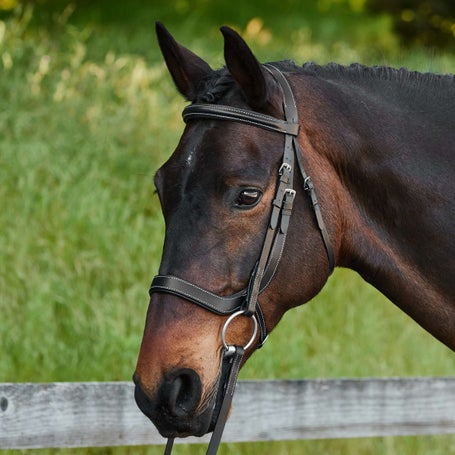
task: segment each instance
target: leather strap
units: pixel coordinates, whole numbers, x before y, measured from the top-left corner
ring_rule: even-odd
[[[185,123],[194,118],[202,118],[224,120],[230,120],[248,124],[272,131],[297,136],[299,132],[299,123],[290,123],[284,120],[278,119],[274,117],[248,110],[223,105],[201,104],[193,104],[186,107],[182,114]]]
[[[225,297],[214,294],[194,284],[180,278],[170,275],[157,275],[153,280],[149,291],[150,295],[155,292],[163,292],[178,296],[201,306],[206,309],[216,314],[223,315],[229,315],[236,311],[240,310],[245,298],[246,294],[245,290],[230,296]]]
[[[149,292],[150,296],[155,292],[159,292],[166,293],[177,296],[196,304],[213,313],[225,316],[240,310],[244,305],[247,293],[247,288],[230,296],[219,296],[192,283],[177,277],[170,275],[156,275],[153,280]],[[261,308],[258,306],[255,313],[260,329],[259,347],[261,347],[266,340],[268,335],[264,317]],[[271,279],[271,275],[266,278]]]
[[[164,453],[164,455],[171,455],[174,442],[174,438],[168,438]]]
[[[333,250],[331,246],[327,230],[324,222],[314,186],[311,177],[307,177],[304,184],[304,188],[307,192],[309,196],[316,219],[318,227],[321,233],[329,263],[329,274],[332,274],[335,266],[335,259]]]
[[[290,183],[293,170],[293,157],[290,158],[291,163],[283,162],[275,198],[272,204],[272,211],[269,224],[264,241],[259,259],[250,280],[245,307],[245,313],[248,315],[255,314],[258,303],[258,298],[261,291],[261,287],[268,263],[271,256],[281,257],[282,250],[276,251],[274,255],[273,246],[274,237],[279,234],[278,224],[282,211],[287,188]],[[277,262],[275,259],[271,262]],[[271,278],[266,280],[270,282]]]
[[[321,210],[314,185],[310,176],[307,175],[304,168],[302,160],[302,152],[297,140],[295,140],[296,155],[300,173],[304,182],[304,189],[309,196],[310,200],[316,219],[317,224],[322,236],[328,260],[329,271],[329,275],[332,274],[335,267],[335,256],[332,248],[327,230],[323,219]]]
[[[220,444],[225,425],[227,421],[233,397],[242,360],[245,352],[243,348],[238,346],[230,346],[230,349],[224,352],[223,362],[228,370],[224,386],[222,402],[215,427],[210,440],[206,455],[215,455]]]

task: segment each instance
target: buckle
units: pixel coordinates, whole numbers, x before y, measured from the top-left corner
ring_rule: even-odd
[[[304,188],[306,191],[310,191],[310,192],[314,190],[314,185],[312,181],[311,176],[307,176],[304,181]]]
[[[285,162],[283,162],[279,170],[279,175],[281,176],[285,174],[290,175],[292,168],[290,164]]]
[[[294,189],[286,189],[284,198],[283,209],[285,212],[292,211],[294,200],[295,200],[296,192]]]

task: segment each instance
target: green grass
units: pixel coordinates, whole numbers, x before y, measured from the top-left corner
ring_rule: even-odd
[[[183,126],[179,115],[184,104],[175,91],[161,61],[153,31],[153,20],[162,19],[181,41],[207,58],[214,67],[222,65],[222,40],[217,27],[227,22],[243,32],[262,61],[281,59],[351,62],[404,66],[423,71],[454,72],[455,56],[421,49],[404,50],[390,31],[388,18],[368,18],[341,7],[324,11],[323,2],[304,8],[294,1],[240,2],[235,9],[229,1],[211,2],[198,0],[193,12],[188,1],[171,2],[162,0],[139,6],[140,2],[125,2],[89,7],[81,1],[73,14],[61,4],[52,10],[32,8],[6,17],[0,24],[0,372],[0,382],[26,382],[130,380],[138,352],[145,317],[148,284],[158,268],[163,237],[163,224],[152,182],[153,173],[174,149]],[[242,372],[241,378],[291,378],[454,375],[455,356],[351,272],[340,269],[314,301],[287,314],[264,348],[252,357]],[[223,445],[220,454],[277,454],[300,453],[329,454],[455,454],[455,436],[396,438]],[[36,453],[81,454],[160,454],[163,448],[43,450]],[[176,454],[205,454],[203,446],[177,446]]]

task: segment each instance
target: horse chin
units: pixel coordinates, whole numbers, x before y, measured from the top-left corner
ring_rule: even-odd
[[[161,436],[168,438],[183,438],[191,436],[199,437],[213,431],[212,424],[212,419],[213,409],[209,408],[196,415],[186,416],[185,417],[172,415],[165,409],[156,409],[158,410],[145,413],[141,407],[141,409],[156,427]]]
[[[161,416],[156,419],[151,419],[161,435],[166,438],[183,438],[191,436],[200,437],[212,431],[211,426],[211,414],[210,410],[202,413],[189,419],[166,419]]]

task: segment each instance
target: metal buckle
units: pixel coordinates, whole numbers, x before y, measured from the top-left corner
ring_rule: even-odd
[[[292,169],[291,165],[285,162],[283,162],[279,170],[279,175],[281,176],[285,173],[290,173]]]
[[[314,185],[312,181],[311,176],[307,176],[304,181],[304,189],[307,191],[313,191],[314,189]]]
[[[228,327],[233,320],[237,317],[243,315],[252,319],[254,324],[253,333],[249,341],[242,347],[245,351],[251,347],[257,335],[258,329],[258,322],[256,317],[254,314],[250,316],[246,316],[244,310],[240,310],[230,315],[226,321],[223,327],[221,334],[221,339],[224,347],[227,352],[232,351],[233,346],[227,344],[226,339],[226,334]]]
[[[289,188],[285,190],[284,204],[284,208],[287,210],[292,210],[294,200],[296,195],[296,191],[293,189],[289,189]]]

